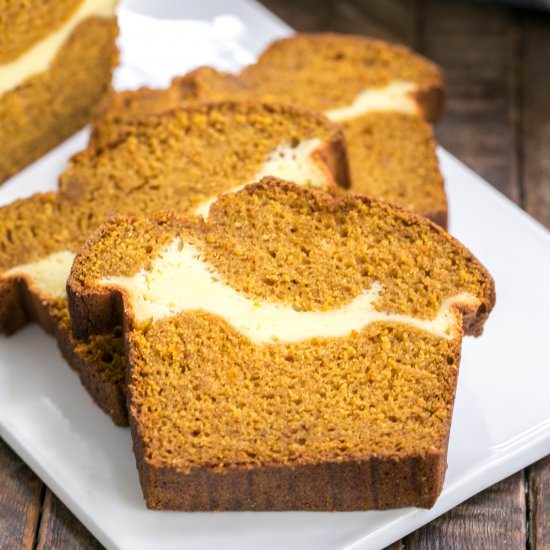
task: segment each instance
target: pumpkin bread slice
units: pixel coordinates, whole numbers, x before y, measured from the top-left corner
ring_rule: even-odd
[[[128,398],[130,422],[141,484],[147,505],[154,509],[187,510],[360,510],[407,506],[432,507],[442,487],[463,334],[479,335],[495,300],[493,281],[487,271],[465,248],[435,224],[387,204],[358,196],[328,194],[267,178],[236,193],[223,195],[212,207],[208,219],[167,214],[152,218],[117,217],[101,227],[76,256],[68,283],[69,305],[74,333],[80,337],[122,324],[128,363]]]
[[[0,135],[2,143],[0,158],[0,183],[54,147],[91,121],[96,106],[110,87],[112,72],[118,61],[118,52],[116,47],[117,25],[115,15],[117,0],[59,0],[55,2],[32,0],[17,2],[2,0],[0,4]]]
[[[290,107],[255,103],[231,103],[230,102],[177,110],[136,125],[125,137],[101,150],[85,151],[73,157],[61,178],[61,192],[41,194],[15,202],[0,209],[0,332],[11,334],[31,320],[39,322],[48,332],[54,333],[65,357],[80,373],[83,383],[101,408],[110,414],[117,425],[127,423],[121,355],[122,341],[119,330],[94,336],[88,342],[75,342],[70,333],[65,286],[75,253],[94,229],[114,214],[152,214],[165,209],[206,214],[210,203],[218,193],[231,191],[251,181],[270,174],[326,189],[338,183],[347,186],[348,180],[344,141],[340,129],[320,115],[307,113]]]
[[[353,192],[381,198],[427,217],[446,228],[447,223],[447,202],[436,153],[431,122],[436,121],[442,113],[444,100],[444,86],[442,76],[437,66],[403,47],[364,37],[333,34],[299,34],[275,42],[261,55],[257,63],[244,68],[239,74],[221,73],[211,68],[203,67],[175,80],[167,90],[146,89],[110,95],[101,106],[91,141],[97,146],[115,139],[135,119],[189,102],[233,98],[249,98],[283,102],[322,112],[342,126],[347,140]]]

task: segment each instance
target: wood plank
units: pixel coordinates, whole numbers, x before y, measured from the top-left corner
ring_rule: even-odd
[[[518,149],[519,109],[518,93],[519,59],[519,30],[511,12],[499,7],[435,0],[424,0],[422,4],[420,50],[443,67],[447,81],[448,99],[445,116],[437,131],[439,141],[453,153],[517,203],[523,198],[519,171],[520,157]],[[525,549],[527,540],[526,507],[524,474],[520,472],[474,497],[405,539],[405,548],[417,549],[444,548]]]
[[[385,548],[385,550],[405,550],[405,546],[403,541],[399,541]]]
[[[102,549],[103,547],[73,515],[57,497],[48,489],[45,496],[40,526],[38,536],[37,550],[85,550]]]
[[[382,3],[369,0],[341,1],[332,1],[332,11],[329,28],[331,31],[366,35],[394,42],[401,42],[410,45],[414,45],[416,41],[417,24],[416,19],[416,12],[413,2],[394,0],[388,0]]]
[[[43,488],[43,484],[35,475],[15,454],[4,442],[0,439],[0,547],[12,550],[32,550],[40,512]]]
[[[531,14],[522,21],[522,38],[521,105],[522,117],[521,121],[522,139],[521,155],[522,161],[522,175],[525,197],[525,208],[531,215],[550,228],[550,54],[550,13],[537,13],[536,16]]]
[[[405,549],[410,550],[424,550],[454,548],[477,550],[525,550],[527,541],[527,533],[525,507],[525,489],[524,474],[520,472],[484,491],[409,536],[405,540]]]
[[[464,2],[443,2],[439,0],[423,0],[422,5],[422,32],[420,50],[443,67],[448,87],[448,100],[445,115],[437,133],[440,142],[448,149],[513,200],[518,201],[521,195],[518,176],[517,145],[518,106],[517,102],[518,30],[511,12],[501,7]]]
[[[550,82],[550,44],[548,40],[550,29],[550,14],[541,12],[524,16],[521,26],[522,31],[521,112],[521,151],[522,167],[521,174],[523,182],[525,209],[539,221],[550,228],[550,106],[549,102]],[[550,549],[550,458],[546,458],[528,469],[529,537],[530,546],[532,550]]]
[[[368,25],[360,30],[360,34],[367,34],[375,37],[405,44],[414,48],[417,46],[419,29],[419,22],[417,4],[416,0],[386,0],[382,1],[362,0],[353,0],[352,4],[360,10]],[[342,3],[335,1],[336,6]]]
[[[350,0],[340,1],[336,0],[320,2],[313,0],[262,0],[263,4],[295,29],[302,32],[325,31],[361,34],[403,43],[414,46],[416,42],[418,26],[416,15],[415,2],[411,0],[386,0],[382,2],[373,2],[369,0]]]
[[[302,0],[294,2],[287,0],[261,0],[261,3],[267,8],[296,30],[303,32],[312,32],[322,30],[329,30],[332,11],[332,2],[319,2],[316,0]]]
[[[530,548],[533,550],[541,550],[550,548],[550,456],[531,467],[528,471],[529,503],[529,536]]]

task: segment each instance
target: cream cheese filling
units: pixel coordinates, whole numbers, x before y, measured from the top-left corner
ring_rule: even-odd
[[[315,152],[320,148],[321,142],[317,137],[312,139],[304,140],[295,145],[287,143],[277,146],[268,156],[260,168],[249,182],[235,187],[226,192],[230,193],[239,191],[248,184],[260,181],[262,177],[271,176],[296,183],[297,185],[326,188],[331,178],[330,173],[319,164],[314,157]],[[211,205],[216,201],[217,195],[202,202],[195,210],[195,214],[207,217]]]
[[[29,285],[38,294],[47,298],[66,298],[66,283],[76,254],[66,250],[51,254],[41,259],[14,267],[3,274],[2,278],[20,277],[26,279]]]
[[[331,178],[328,169],[324,169],[314,158],[315,151],[321,146],[320,140],[316,138],[302,141],[298,145],[284,144],[280,145],[271,153],[258,171],[249,182],[231,189],[227,192],[234,192],[238,191],[250,183],[256,182],[266,176],[272,176],[301,185],[321,188],[326,187]],[[395,80],[383,87],[366,89],[359,93],[351,104],[335,109],[329,110],[324,113],[329,119],[335,122],[340,122],[359,117],[369,112],[386,111],[400,112],[416,115],[420,114],[420,108],[413,94],[418,91],[418,86],[415,82]],[[215,201],[217,197],[211,197],[200,204],[195,210],[196,214],[207,217],[210,207]]]
[[[388,85],[378,88],[366,89],[358,94],[354,101],[350,104],[342,107],[326,111],[324,114],[331,120],[335,122],[340,122],[361,116],[369,112],[378,111],[394,111],[412,114],[419,114],[420,110],[417,102],[414,97],[414,93],[418,90],[417,84],[409,81],[392,81]]]
[[[383,289],[381,284],[377,282],[343,306],[328,311],[297,311],[290,305],[249,298],[229,286],[203,258],[197,246],[183,242],[178,238],[168,245],[155,259],[150,269],[141,271],[131,276],[111,276],[99,280],[99,285],[119,289],[123,291],[137,321],[157,321],[184,311],[200,310],[221,317],[240,333],[255,343],[261,344],[277,342],[294,343],[314,338],[347,336],[354,331],[360,331],[372,322],[392,322],[410,325],[441,338],[452,339],[461,326],[454,305],[461,303],[476,303],[476,298],[470,294],[464,293],[449,298],[443,303],[434,319],[426,320],[407,315],[377,311],[373,305]]]
[[[116,8],[117,0],[83,0],[80,6],[68,20],[59,28],[35,44],[16,59],[6,64],[0,65],[0,95],[16,87],[31,76],[47,70],[61,48],[74,29],[86,18],[94,16],[108,18],[114,15]]]

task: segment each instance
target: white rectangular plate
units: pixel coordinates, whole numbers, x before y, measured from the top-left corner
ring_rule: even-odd
[[[118,428],[96,407],[62,359],[53,341],[33,325],[0,343],[0,434],[106,547],[126,549],[221,549],[372,549],[389,544],[490,485],[550,453],[550,371],[547,364],[550,353],[550,233],[449,154],[440,149],[440,158],[451,206],[451,231],[486,264],[496,280],[497,304],[481,339],[466,338],[454,415],[445,490],[432,510],[405,509],[383,512],[325,513],[176,513],[147,511],[141,496],[128,429]],[[161,10],[168,20],[148,20],[124,10],[121,18],[124,67],[116,74],[117,87],[131,87],[143,84],[166,84],[169,77],[204,62],[229,70],[252,60],[271,39],[290,33],[290,29],[263,8],[250,2],[146,2],[132,1],[132,9]],[[0,188],[0,205],[38,190],[55,189],[56,178],[70,155],[85,145],[87,132],[81,132]],[[181,55],[173,55],[174,40]],[[176,22],[175,17],[188,19]]]

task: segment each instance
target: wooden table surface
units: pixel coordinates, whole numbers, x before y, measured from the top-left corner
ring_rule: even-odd
[[[550,13],[526,11],[479,2],[432,0],[264,0],[264,4],[299,31],[327,30],[370,35],[407,44],[440,64],[445,71],[448,87],[447,113],[437,130],[439,142],[550,229]],[[423,528],[392,545],[391,549],[456,549],[535,550],[550,549],[550,458],[547,458],[486,490]],[[0,440],[0,549],[85,549],[102,547],[58,499],[4,443]]]

